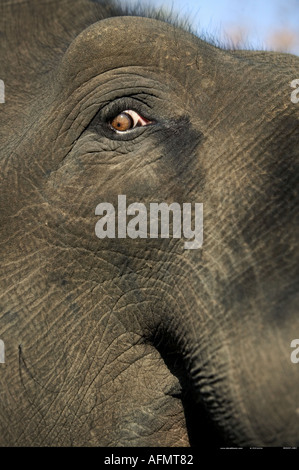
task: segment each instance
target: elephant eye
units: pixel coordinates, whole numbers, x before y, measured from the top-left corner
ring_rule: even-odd
[[[137,127],[142,127],[147,125],[152,122],[148,120],[139,115],[138,113],[132,110],[125,110],[119,114],[114,118],[110,121],[110,125],[114,130],[122,133],[130,130]]]

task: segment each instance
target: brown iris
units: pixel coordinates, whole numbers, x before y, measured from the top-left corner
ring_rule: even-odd
[[[134,125],[134,121],[132,117],[127,113],[123,112],[118,115],[111,121],[111,125],[114,129],[119,131],[123,131],[123,132],[131,129]]]

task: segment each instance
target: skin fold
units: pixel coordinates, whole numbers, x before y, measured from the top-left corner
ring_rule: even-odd
[[[145,17],[123,16],[119,7],[109,1],[0,1],[0,78],[5,82],[5,103],[0,104],[0,251],[0,337],[5,345],[5,363],[0,365],[0,446],[199,446],[229,444],[244,446],[299,446],[299,365],[290,361],[292,339],[299,337],[298,295],[298,204],[299,104],[292,103],[290,82],[298,77],[299,57],[269,52],[231,51],[215,47],[175,25]],[[128,202],[203,203],[204,235],[203,248],[185,251],[182,239],[100,239],[95,236],[95,207],[103,201],[117,205],[117,196],[126,194]],[[109,123],[124,110],[134,110],[146,123],[125,133],[116,133]]]

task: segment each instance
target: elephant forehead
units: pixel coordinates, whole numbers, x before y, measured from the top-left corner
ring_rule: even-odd
[[[73,40],[65,54],[62,63],[68,72],[86,67],[91,68],[94,63],[102,72],[118,67],[134,65],[149,66],[153,65],[158,66],[168,67],[172,68],[179,63],[189,67],[196,65],[197,69],[203,62],[205,57],[210,59],[218,52],[215,48],[190,33],[158,20],[138,17],[117,17],[98,21],[83,31]],[[111,64],[111,55],[114,59]]]

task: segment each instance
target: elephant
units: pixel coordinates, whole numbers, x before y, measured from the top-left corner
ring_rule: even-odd
[[[5,99],[1,106],[1,290],[0,336],[6,356],[0,365],[0,446],[123,447],[190,447],[202,449],[206,446],[268,447],[299,446],[299,364],[291,360],[291,343],[299,334],[298,295],[298,202],[299,110],[291,84],[299,78],[299,58],[293,54],[226,48],[205,40],[177,19],[171,19],[157,10],[129,9],[113,1],[75,0],[4,0],[0,7],[0,77],[5,85]],[[175,219],[174,207],[181,209],[188,203],[191,228],[196,225],[195,208],[202,208],[202,243],[187,249],[184,243],[188,237],[173,232],[183,213]],[[140,233],[140,208],[148,210],[152,203],[168,208],[169,235]],[[119,196],[126,200],[125,226],[121,230],[117,211]],[[107,208],[115,210],[113,237],[107,228],[111,221]],[[156,214],[162,227],[162,210]]]

